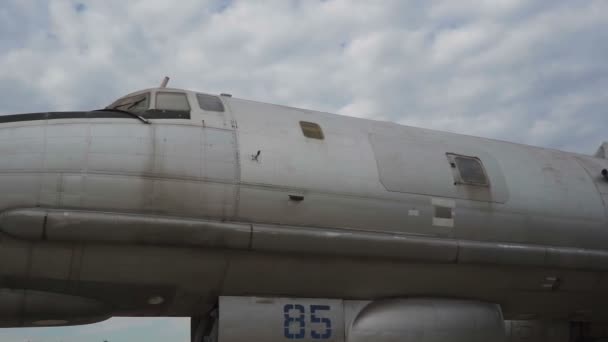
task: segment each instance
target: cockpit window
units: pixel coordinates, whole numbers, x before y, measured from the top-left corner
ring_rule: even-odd
[[[187,97],[185,93],[165,92],[158,92],[156,95],[156,109],[163,111],[177,111],[190,112],[190,106]]]
[[[135,113],[142,113],[149,109],[150,100],[150,96],[149,92],[144,94],[136,95],[119,100],[113,104],[109,106],[109,108],[127,111]]]
[[[201,109],[207,111],[224,112],[224,107],[222,101],[216,96],[204,94],[197,94],[197,100]]]

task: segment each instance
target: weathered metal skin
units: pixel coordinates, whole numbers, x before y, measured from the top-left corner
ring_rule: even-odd
[[[602,321],[608,319],[608,283],[604,274],[608,267],[607,182],[601,174],[608,160],[522,145],[230,98],[221,96],[226,112],[210,112],[198,109],[195,92],[162,89],[169,92],[186,92],[192,108],[188,119],[156,112],[146,124],[129,116],[81,117],[40,116],[35,120],[6,120],[0,124],[0,232],[0,288],[31,289],[88,298],[108,305],[107,315],[160,315],[193,316],[209,311],[220,295],[276,295],[373,300],[388,297],[456,297],[500,304],[506,318],[524,317]],[[483,164],[491,185],[486,189],[455,185],[446,152],[478,157]],[[299,121],[316,122],[324,132],[323,141],[303,136]],[[436,206],[448,207],[454,214],[449,220],[437,220]],[[161,304],[149,300],[161,296]]]
[[[471,241],[446,238],[400,235],[382,232],[367,232],[347,229],[315,228],[216,221],[211,220],[125,213],[31,208],[10,210],[0,215],[0,226],[4,233],[15,238],[36,241],[107,243],[160,246],[224,248],[266,252],[279,252],[334,256],[371,257],[389,258],[423,262],[466,264],[486,264],[498,266],[527,266],[565,268],[593,271],[606,271],[608,267],[608,251],[538,245]]]

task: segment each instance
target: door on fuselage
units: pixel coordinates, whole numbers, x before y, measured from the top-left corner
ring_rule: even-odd
[[[187,178],[182,180],[196,179],[197,186],[189,187],[186,191],[190,196],[190,200],[175,197],[175,201],[183,206],[193,206],[188,212],[200,216],[224,220],[233,218],[236,211],[236,199],[239,179],[236,138],[236,124],[232,119],[230,111],[219,96],[169,89],[159,89],[153,93],[153,106],[151,110],[161,116],[171,113],[181,113],[187,115],[190,121],[178,120],[155,120],[154,116],[149,117],[153,123],[167,123],[167,125],[160,125],[155,129],[157,133],[155,137],[162,157],[157,163],[172,171],[173,176]]]

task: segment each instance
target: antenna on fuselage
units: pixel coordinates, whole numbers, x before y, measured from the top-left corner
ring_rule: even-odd
[[[161,83],[160,88],[166,88],[167,85],[170,79],[168,76],[165,76],[162,82]]]

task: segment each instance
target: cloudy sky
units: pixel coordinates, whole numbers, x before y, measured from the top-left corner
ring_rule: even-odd
[[[172,77],[171,85],[213,93],[228,92],[240,97],[350,115],[562,149],[591,154],[608,135],[608,0],[557,0],[535,1],[513,0],[389,0],[385,1],[309,0],[244,1],[216,0],[145,1],[137,0],[72,1],[2,0],[0,4],[0,114],[100,108],[125,93],[158,85],[165,74]],[[163,324],[156,323],[143,329],[147,331]],[[174,327],[174,321],[162,321]]]
[[[101,107],[117,97],[134,90],[158,85],[165,74],[172,77],[171,85],[214,93],[229,92],[239,97],[377,119],[592,154],[603,139],[608,140],[608,2],[603,0],[557,0],[535,1],[513,0],[379,1],[313,0],[239,1],[221,0],[139,1],[4,0],[0,2],[0,113],[85,109]]]

